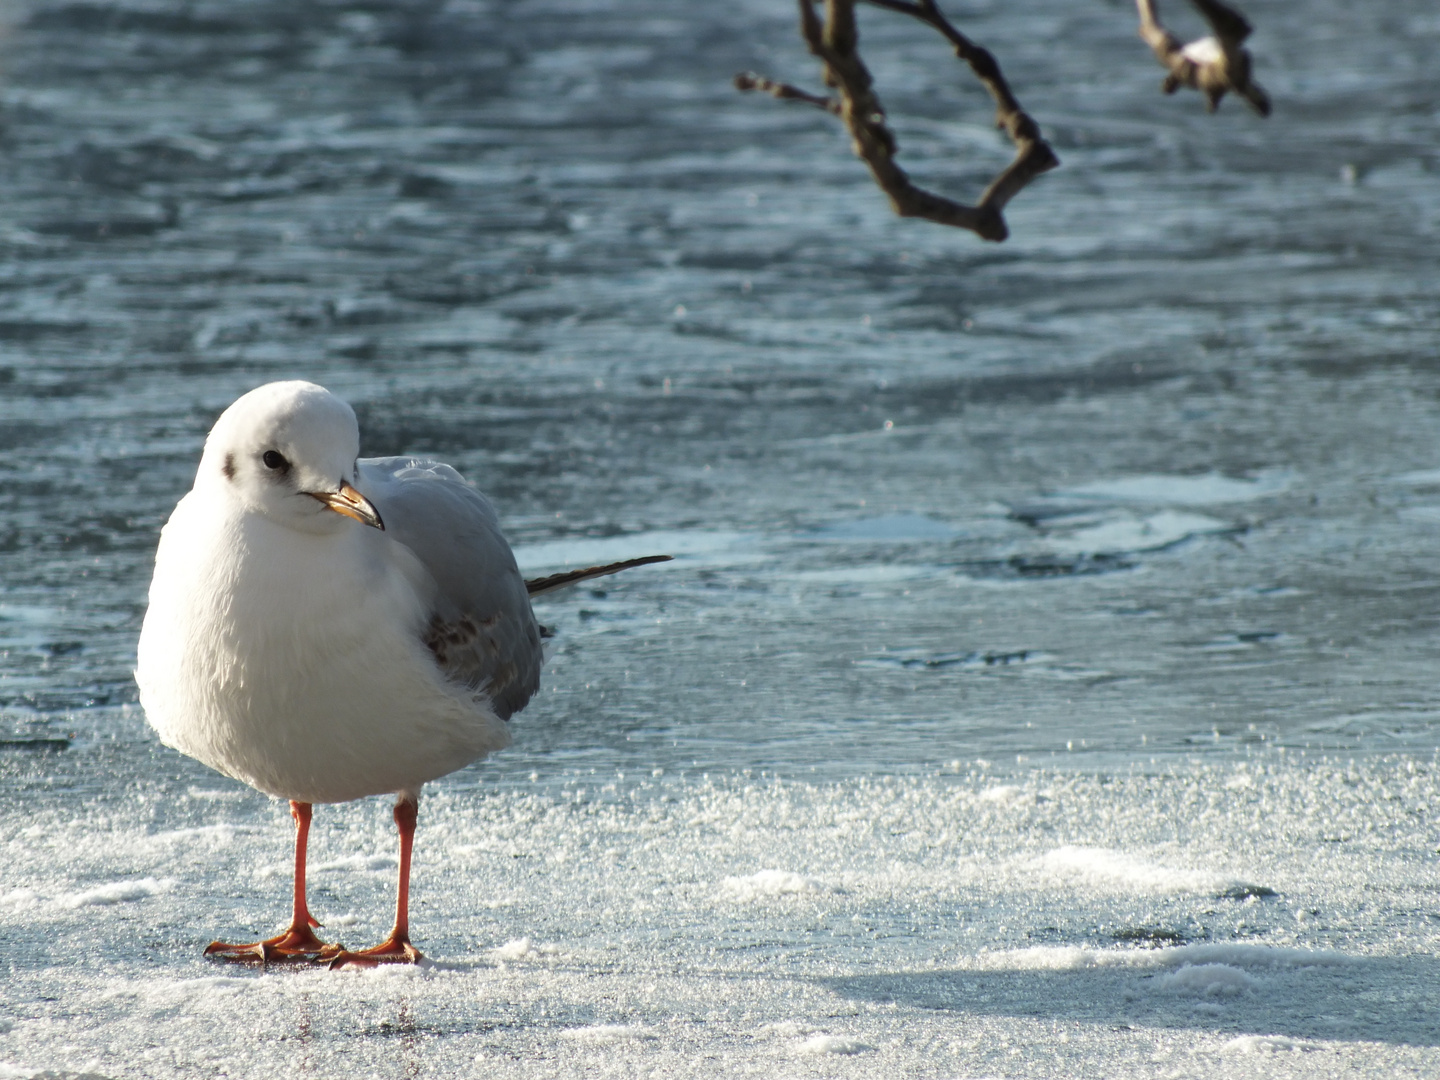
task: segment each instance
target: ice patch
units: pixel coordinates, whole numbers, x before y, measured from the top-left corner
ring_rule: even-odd
[[[952,540],[962,535],[962,531],[950,525],[922,515],[910,514],[894,514],[864,520],[833,523],[819,528],[808,534],[807,539],[838,542],[885,542],[889,543],[930,542]]]
[[[801,1043],[798,1049],[800,1053],[814,1055],[854,1055],[873,1050],[872,1046],[857,1040],[835,1036],[819,1034],[813,1036]]]
[[[1034,650],[937,653],[914,649],[897,649],[883,654],[854,661],[855,666],[900,668],[910,670],[935,670],[953,668],[981,670],[1007,668],[1025,664],[1034,664],[1052,659],[1051,655]]]
[[[1032,801],[1021,787],[1011,785],[1000,785],[981,792],[979,796],[980,801],[1002,805],[1011,805],[1022,801],[1027,803]]]
[[[603,538],[575,538],[519,546],[514,549],[517,562],[528,573],[534,569],[602,564],[652,554],[669,554],[677,557],[707,555],[735,547],[750,538],[747,534],[734,531],[681,531],[676,530],[639,533]]]
[[[249,790],[241,788],[219,790],[213,789],[206,789],[192,786],[187,789],[187,797],[199,801],[235,801],[249,798],[253,794]]]
[[[1221,1047],[1221,1053],[1263,1054],[1313,1051],[1323,1049],[1319,1045],[1295,1040],[1280,1036],[1266,1036],[1251,1035],[1234,1038]]]
[[[650,1040],[656,1037],[653,1033],[642,1027],[626,1025],[603,1024],[576,1028],[565,1029],[560,1032],[563,1037],[584,1042],[604,1045],[630,1041]]]
[[[1136,518],[1129,515],[1113,518],[1068,534],[1051,537],[1050,544],[1057,551],[1068,554],[1114,554],[1155,550],[1173,545],[1194,536],[1236,531],[1233,524],[1206,515],[1170,510],[1165,510],[1143,518]]]
[[[1254,480],[1235,479],[1216,472],[1195,476],[1148,474],[1098,481],[1067,489],[1059,494],[1069,498],[1164,505],[1199,506],[1247,501],[1283,492],[1291,483],[1292,475],[1282,469],[1261,473]]]
[[[13,907],[17,908],[33,906],[39,902],[39,896],[33,889],[25,888],[19,888],[0,894],[0,906]]]
[[[228,844],[235,838],[236,828],[229,824],[222,823],[213,825],[178,829],[154,834],[148,837],[149,841],[158,843],[165,842],[198,840],[208,841],[213,844],[222,845]]]
[[[849,585],[876,584],[938,577],[942,572],[939,568],[920,565],[872,564],[864,566],[802,571],[791,575],[791,580],[820,584]]]
[[[758,1029],[758,1033],[782,1037],[796,1037],[805,1033],[807,1029],[800,1024],[792,1020],[784,1020],[763,1025]]]
[[[388,854],[376,854],[372,855],[356,855],[315,865],[309,869],[311,873],[359,871],[376,871],[392,869],[398,867],[398,860],[396,856]]]
[[[1015,950],[984,952],[962,963],[962,967],[998,971],[1074,971],[1117,967],[1155,970],[1176,969],[1186,966],[1223,965],[1241,969],[1298,970],[1321,967],[1342,967],[1365,964],[1365,959],[1334,951],[1226,943],[1186,945],[1167,948],[1133,948],[1099,949],[1086,946],[1038,946]]]
[[[1440,468],[1407,472],[1390,478],[1394,483],[1413,486],[1440,486]]]
[[[256,986],[255,979],[232,976],[215,976],[190,979],[158,980],[141,984],[138,988],[145,997],[161,1002],[191,1003],[205,997],[231,996]]]
[[[1192,893],[1237,897],[1252,895],[1273,895],[1273,890],[1224,875],[1195,870],[1176,869],[1138,859],[1111,849],[1065,846],[1048,853],[1038,860],[1038,867],[1050,876],[1081,882],[1093,888],[1110,888],[1158,895]]]
[[[749,902],[757,899],[788,895],[829,891],[820,881],[791,872],[772,869],[760,871],[752,875],[726,877],[719,884],[726,898]]]
[[[1157,989],[1175,993],[1211,997],[1232,996],[1244,994],[1255,988],[1257,982],[1242,970],[1226,964],[1210,963],[1197,965],[1184,964],[1173,972],[1156,977],[1155,984]]]
[[[60,906],[72,909],[88,906],[107,906],[144,899],[166,891],[174,885],[174,879],[159,879],[147,878],[111,883],[87,890],[63,896],[56,900]]]
[[[545,944],[534,944],[529,936],[512,940],[489,951],[497,961],[511,962],[557,955],[560,951],[557,945]]]

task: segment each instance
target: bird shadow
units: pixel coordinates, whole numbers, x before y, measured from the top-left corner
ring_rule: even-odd
[[[853,1000],[980,1016],[1036,1018],[1123,1027],[1203,1030],[1218,1035],[1281,1036],[1296,1040],[1366,1041],[1428,1047],[1440,1045],[1440,960],[1415,957],[1361,958],[1317,951],[1315,964],[1306,963],[1299,951],[1235,945],[1208,954],[1191,948],[1147,950],[1130,956],[1143,962],[1096,965],[1083,959],[1073,967],[1034,969],[1022,953],[1008,970],[1002,957],[992,957],[985,968],[879,973],[828,977],[818,980],[838,995]]]

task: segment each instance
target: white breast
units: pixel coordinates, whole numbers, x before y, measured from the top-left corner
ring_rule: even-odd
[[[421,640],[433,584],[410,550],[362,524],[325,535],[304,534],[232,505],[217,493],[196,490],[180,502],[162,534],[135,674],[147,717],[165,743],[269,794],[309,802],[331,802],[403,790],[410,791],[510,743],[508,731],[481,696],[445,680]]]

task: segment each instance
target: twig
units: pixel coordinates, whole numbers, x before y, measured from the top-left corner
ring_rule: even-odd
[[[743,91],[758,91],[782,100],[795,100],[810,104],[837,116],[841,115],[841,103],[835,99],[812,94],[788,84],[780,83],[752,73],[738,73],[733,80],[736,89]]]
[[[1208,110],[1214,112],[1225,94],[1230,91],[1241,97],[1261,116],[1269,116],[1271,102],[1265,91],[1251,79],[1252,58],[1242,44],[1253,29],[1242,14],[1219,0],[1192,0],[1213,30],[1213,35],[1184,45],[1160,24],[1155,0],[1136,0],[1140,21],[1139,34],[1168,72],[1161,89],[1171,95],[1181,86],[1196,89],[1206,96]]]
[[[859,52],[853,0],[824,0],[824,21],[815,11],[816,0],[798,0],[801,34],[812,54],[822,62],[824,82],[838,93],[838,100],[814,95],[749,73],[735,77],[736,86],[743,90],[757,90],[815,105],[839,116],[851,135],[853,151],[864,161],[897,214],[971,230],[984,239],[1002,242],[1009,234],[1001,211],[1011,198],[1042,173],[1058,165],[1058,158],[1040,136],[1038,125],[1019,106],[991,53],[966,38],[941,14],[934,0],[865,0],[874,6],[916,18],[940,32],[953,46],[956,56],[967,64],[997,102],[997,125],[1008,133],[1018,152],[1013,162],[989,184],[974,207],[965,205],[917,187],[895,160],[899,148]]]

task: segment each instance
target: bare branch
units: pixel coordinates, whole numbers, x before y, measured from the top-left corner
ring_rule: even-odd
[[[788,84],[777,82],[751,72],[736,74],[733,83],[738,90],[763,92],[781,100],[794,100],[810,104],[837,116],[841,116],[841,103],[835,99],[812,94]]]
[[[1181,86],[1193,88],[1205,95],[1209,111],[1213,112],[1227,91],[1241,97],[1261,116],[1269,116],[1271,102],[1265,91],[1251,79],[1252,60],[1243,43],[1253,30],[1243,15],[1220,0],[1192,0],[1210,25],[1214,35],[1183,45],[1160,23],[1155,0],[1136,0],[1140,21],[1139,34],[1169,73],[1161,86],[1165,93],[1172,94]]]
[[[986,189],[975,206],[968,206],[917,187],[895,161],[898,146],[859,50],[853,0],[824,0],[824,20],[815,11],[816,0],[798,0],[801,34],[812,54],[822,62],[824,82],[838,92],[838,102],[749,74],[736,77],[737,88],[758,90],[822,107],[840,117],[851,136],[854,151],[868,167],[897,214],[971,230],[984,239],[1002,241],[1009,235],[1001,212],[1010,199],[1042,173],[1058,165],[1058,159],[1041,137],[1037,123],[1019,107],[991,53],[966,38],[942,15],[934,0],[866,0],[874,6],[918,19],[941,33],[991,94],[997,104],[997,126],[1005,130],[1016,147],[1017,157]]]

